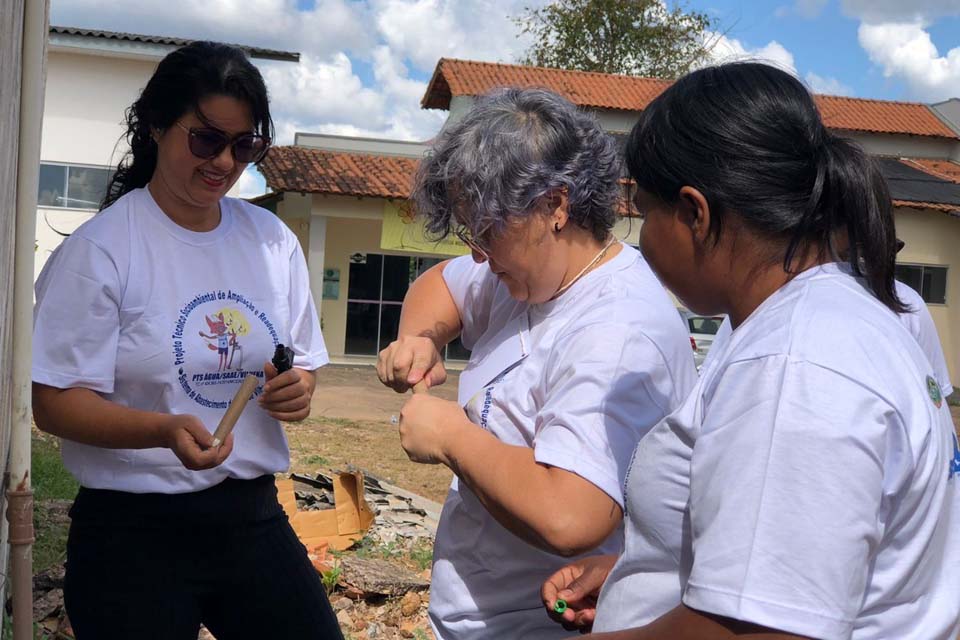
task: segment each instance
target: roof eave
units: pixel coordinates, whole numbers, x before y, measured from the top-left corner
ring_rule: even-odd
[[[49,30],[49,42],[51,51],[74,52],[111,57],[145,60],[160,60],[171,51],[197,40],[138,34],[133,34],[69,27],[51,26]],[[293,62],[299,62],[300,53],[276,50],[237,44],[232,44],[244,51],[253,59]]]
[[[449,110],[452,97],[452,93],[448,83],[443,75],[443,68],[446,58],[441,58],[438,62],[420,104],[422,109],[432,109]]]

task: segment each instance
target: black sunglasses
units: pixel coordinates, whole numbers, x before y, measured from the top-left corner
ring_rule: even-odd
[[[240,163],[257,163],[264,157],[270,146],[270,139],[253,133],[240,134],[232,138],[220,130],[212,128],[199,128],[187,127],[178,122],[176,124],[188,133],[188,146],[192,154],[201,159],[210,159],[219,155],[226,147],[230,145],[233,158]]]

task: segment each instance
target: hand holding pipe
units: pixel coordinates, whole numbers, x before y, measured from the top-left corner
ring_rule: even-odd
[[[219,447],[233,429],[248,401],[255,390],[259,383],[259,379],[255,375],[247,374],[220,422],[214,434],[214,439],[211,447]]]

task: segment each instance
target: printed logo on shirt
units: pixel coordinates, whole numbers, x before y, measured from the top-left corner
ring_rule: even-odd
[[[278,334],[268,315],[242,294],[231,290],[215,290],[195,295],[180,311],[172,334],[174,365],[177,369],[179,383],[184,393],[201,406],[220,409],[228,407],[238,384],[249,374],[264,379],[262,364],[266,353],[279,342]],[[259,357],[245,357],[245,349],[256,344],[254,351]],[[261,393],[263,387],[259,385],[254,395]]]
[[[502,372],[487,385],[482,389],[482,400],[478,409],[477,406],[477,400],[481,395],[480,391],[466,402],[465,409],[469,417],[472,421],[471,413],[476,415],[476,423],[483,428],[489,431],[489,416],[493,406],[493,392],[497,385],[519,364],[519,362],[512,365]]]
[[[493,391],[496,386],[503,378],[505,374],[501,374],[484,389],[484,397],[479,417],[480,417],[480,426],[485,429],[489,430],[488,425],[489,414],[493,403]]]
[[[928,375],[926,378],[927,391],[938,410],[942,405],[942,401],[943,399],[941,390],[938,383],[933,377]]]
[[[958,440],[957,434],[953,433],[954,445],[954,454],[949,466],[949,471],[948,480],[951,480],[956,475],[960,474],[960,440]]]

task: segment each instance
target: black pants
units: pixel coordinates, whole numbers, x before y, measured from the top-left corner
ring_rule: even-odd
[[[201,492],[177,495],[129,493],[81,488],[71,512],[72,521],[67,548],[65,606],[78,640],[196,640],[201,622],[220,640],[343,640],[318,575],[278,504],[272,476],[252,480],[229,480]]]

